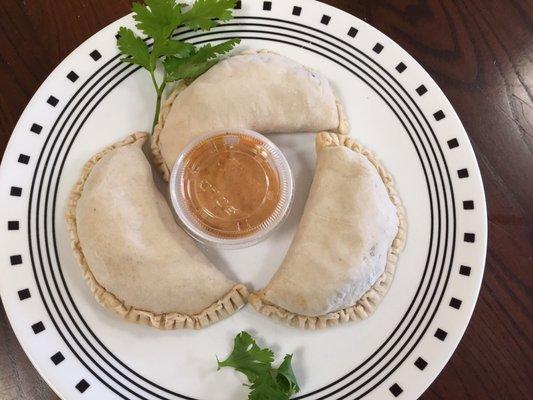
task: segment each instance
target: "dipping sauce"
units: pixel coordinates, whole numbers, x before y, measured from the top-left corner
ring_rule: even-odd
[[[232,132],[212,134],[195,141],[185,149],[178,159],[170,182],[171,188],[176,194],[178,216],[199,240],[210,242],[209,236],[215,239],[231,241],[246,238],[270,230],[282,220],[288,211],[292,198],[292,175],[285,159],[277,147],[261,135],[250,131],[232,131]]]

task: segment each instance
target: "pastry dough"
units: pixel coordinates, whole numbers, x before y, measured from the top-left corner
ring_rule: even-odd
[[[243,306],[248,293],[244,285],[232,282],[213,266],[196,246],[191,238],[177,225],[165,199],[155,186],[150,166],[142,150],[147,134],[134,134],[123,141],[111,146],[95,156],[85,165],[82,175],[70,195],[67,214],[67,222],[71,237],[73,251],[84,272],[84,276],[99,303],[128,320],[164,329],[183,328],[201,328],[228,316]]]
[[[336,98],[328,81],[320,73],[313,71],[286,57],[267,51],[245,53],[228,58],[220,62],[187,86],[182,81],[163,106],[152,143],[152,151],[155,162],[164,179],[168,182],[170,172],[180,152],[190,140],[197,135],[221,130],[242,128],[255,130],[261,133],[316,132],[327,130],[347,133],[348,124],[340,103]]]
[[[400,200],[394,191],[392,178],[369,152],[349,137],[324,132],[317,135],[317,167],[300,225],[285,259],[267,287],[259,292],[250,295],[249,301],[255,309],[264,314],[296,327],[312,329],[336,325],[340,323],[364,318],[373,312],[391,284],[398,255],[403,246],[405,238],[405,220]]]

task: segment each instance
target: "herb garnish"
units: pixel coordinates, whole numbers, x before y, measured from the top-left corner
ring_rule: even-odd
[[[269,348],[261,349],[256,343],[249,333],[243,331],[236,336],[234,340],[234,349],[228,358],[220,362],[217,357],[218,369],[222,367],[232,367],[239,372],[243,373],[248,378],[249,384],[245,384],[250,387],[249,400],[288,400],[294,394],[300,390],[291,365],[292,359],[292,355],[286,354],[282,362],[278,368],[273,368],[274,354]]]
[[[209,30],[213,27],[218,25],[218,21],[227,21],[233,17],[232,10],[236,4],[236,0],[198,0],[190,7],[185,4],[178,3],[174,0],[145,0],[145,4],[134,3],[132,9],[137,28],[149,37],[153,38],[153,45],[151,49],[142,38],[138,37],[130,28],[122,27],[118,30],[117,43],[118,47],[123,56],[122,61],[140,66],[149,71],[157,96],[156,109],[152,129],[157,125],[163,92],[167,83],[184,79],[192,79],[202,74],[218,62],[218,56],[228,52],[241,41],[235,38],[214,46],[209,44],[196,48],[193,44],[171,38],[172,34],[177,27],[185,25],[194,30]],[[163,77],[159,82],[155,74],[158,69],[162,70]]]

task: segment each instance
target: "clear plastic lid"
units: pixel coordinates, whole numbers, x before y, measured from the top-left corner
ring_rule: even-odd
[[[266,237],[286,218],[292,205],[294,184],[291,171],[286,159],[278,147],[261,134],[248,130],[236,129],[208,134],[194,139],[183,149],[173,168],[169,185],[172,203],[178,216],[189,234],[204,244],[222,247],[245,247],[258,242]]]

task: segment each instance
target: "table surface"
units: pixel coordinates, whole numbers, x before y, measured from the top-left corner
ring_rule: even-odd
[[[369,23],[396,41],[422,64],[437,82],[453,104],[470,136],[483,176],[489,212],[489,242],[485,275],[479,299],[471,322],[457,350],[444,370],[422,397],[426,399],[527,399],[533,392],[532,344],[531,292],[533,257],[533,128],[533,3],[519,0],[329,0],[325,2],[347,11]],[[3,152],[18,118],[35,91],[56,65],[77,46],[100,29],[129,12],[132,4],[126,0],[39,0],[1,0],[0,8],[0,148]],[[0,399],[58,399],[33,368],[15,337],[3,310],[0,306]]]

